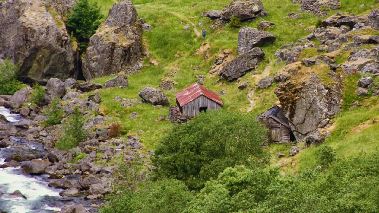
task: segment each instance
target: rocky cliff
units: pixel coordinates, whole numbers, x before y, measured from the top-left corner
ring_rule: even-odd
[[[114,5],[111,10],[107,19],[100,27],[97,31],[96,34],[91,37],[90,42],[83,60],[83,69],[84,77],[88,80],[96,77],[108,75],[123,71],[127,73],[133,73],[141,67],[141,59],[143,55],[142,32],[142,24],[138,19],[137,12],[130,0],[126,0]]]
[[[63,78],[67,78],[74,75],[74,58],[69,37],[64,24],[60,15],[56,12],[54,7],[47,7],[47,3],[39,0],[15,0],[0,3],[0,25],[1,29],[0,36],[0,59],[9,58],[20,65],[20,72],[23,78],[31,80],[35,80],[39,81],[53,77]]]

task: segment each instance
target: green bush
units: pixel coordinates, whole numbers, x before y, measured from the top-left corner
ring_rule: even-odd
[[[15,93],[15,92],[23,87],[23,84],[17,80],[17,77],[18,67],[9,60],[8,59],[3,61],[0,64],[0,94],[7,95],[11,95]]]
[[[243,114],[233,113],[223,111],[204,113],[186,124],[176,126],[163,140],[157,148],[153,161],[157,169],[156,174],[160,177],[164,177],[173,178],[184,181],[190,189],[200,189],[207,180],[214,178],[227,167],[233,166],[237,164],[256,164],[264,161],[266,156],[261,147],[262,144],[267,141],[267,136],[266,129],[257,121],[255,117]]]
[[[80,52],[84,52],[88,44],[90,38],[96,31],[101,22],[102,16],[99,7],[95,4],[92,6],[88,0],[79,0],[77,2],[69,15],[66,26],[70,34],[71,34],[75,37],[79,44]]]
[[[77,107],[74,111],[73,113],[65,124],[63,135],[60,139],[56,144],[57,149],[66,150],[76,147],[78,144],[86,139],[86,134],[83,128],[84,122],[83,116]]]
[[[190,203],[186,210],[177,212],[195,213],[200,212],[205,213],[222,212],[291,212],[295,213],[312,212],[318,212],[322,213],[333,212],[376,212],[379,207],[379,154],[369,156],[360,156],[354,159],[338,161],[325,170],[319,170],[307,171],[294,176],[282,176],[277,172],[259,168],[249,169],[245,167],[237,167],[225,169],[216,180],[208,181],[205,186]]]
[[[317,153],[318,155],[318,159],[319,165],[320,165],[324,168],[328,167],[328,166],[336,160],[335,151],[329,146],[321,146]]]
[[[211,212],[227,213],[230,212],[245,212],[249,210],[255,209],[257,205],[267,199],[270,194],[269,186],[274,182],[278,176],[279,173],[268,170],[263,170],[259,168],[249,169],[243,166],[239,166],[232,168],[227,168],[220,174],[216,180],[208,181],[205,186],[196,197],[196,198],[191,201],[186,213]]]
[[[44,100],[46,92],[44,88],[40,85],[39,84],[35,84],[34,83],[33,88],[30,98],[30,102],[36,105],[40,105]]]
[[[45,126],[50,126],[58,124],[60,124],[64,116],[64,112],[62,108],[60,106],[59,99],[54,99],[51,103],[47,109],[45,113],[47,117],[46,121],[44,123]]]
[[[173,179],[165,179],[162,180],[151,182],[152,181],[146,182],[136,191],[134,193],[129,191],[124,192],[121,196],[115,197],[103,208],[101,212],[106,213],[122,213],[127,212],[150,213],[175,213],[180,212],[181,209],[185,209],[187,206],[189,201],[193,199],[193,194],[191,193],[183,182]]]

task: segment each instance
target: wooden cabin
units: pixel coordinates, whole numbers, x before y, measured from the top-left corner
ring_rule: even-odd
[[[295,137],[293,133],[289,124],[289,120],[287,118],[284,114],[281,108],[277,106],[275,106],[270,109],[264,113],[259,116],[259,118],[266,126],[269,130],[269,135],[272,142],[284,143],[288,142],[296,140],[295,139]]]
[[[211,91],[207,89],[202,85],[196,83],[176,94],[176,101],[179,108],[181,112],[184,116],[190,117],[194,117],[201,112],[205,112],[209,110],[214,110],[219,109],[223,106],[223,102],[222,102],[220,97],[216,93]]]

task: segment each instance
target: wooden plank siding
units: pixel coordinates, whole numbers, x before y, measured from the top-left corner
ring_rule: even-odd
[[[189,117],[194,117],[200,113],[200,109],[203,108],[207,108],[207,110],[211,110],[220,109],[221,107],[219,104],[209,99],[203,95],[202,95],[185,105],[181,108],[182,114]]]

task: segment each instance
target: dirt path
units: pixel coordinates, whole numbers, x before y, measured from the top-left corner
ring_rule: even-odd
[[[195,32],[196,37],[201,37],[201,32],[197,29],[196,24],[191,21],[186,17],[178,13],[174,12],[168,12],[170,13],[178,18],[182,21],[190,24],[193,28],[194,34]]]
[[[257,98],[255,96],[255,92],[257,88],[254,85],[254,88],[248,92],[247,97],[249,102],[249,106],[247,110],[247,112],[251,112],[254,108],[256,104],[256,100]],[[254,83],[255,85],[262,79],[269,76],[271,69],[271,64],[267,65],[262,73],[254,75],[255,79]]]

